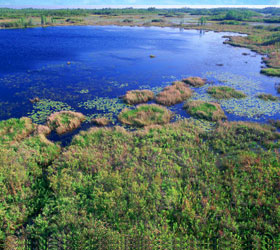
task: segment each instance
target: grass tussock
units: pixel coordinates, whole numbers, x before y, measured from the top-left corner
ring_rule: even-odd
[[[243,92],[235,90],[235,89],[225,86],[214,86],[216,87],[212,87],[208,88],[207,92],[213,96],[214,98],[219,99],[223,99],[238,98],[238,99],[246,97],[246,96]]]
[[[191,97],[192,93],[192,91],[184,82],[176,81],[170,86],[164,88],[164,90],[159,93],[156,97],[156,102],[163,105],[170,106],[174,105],[178,103],[182,102],[187,99]]]
[[[278,68],[265,68],[261,70],[261,74],[262,73],[269,76],[280,76],[280,69]]]
[[[218,121],[226,118],[225,114],[221,107],[218,103],[208,102],[197,100],[195,101],[190,101],[185,103],[184,107],[190,115],[191,115],[198,118],[205,119],[211,121]]]
[[[258,97],[258,98],[263,100],[266,101],[278,101],[279,99],[279,97],[274,96],[270,94],[267,94],[263,93],[256,96]]]
[[[52,115],[48,117],[47,123],[48,127],[52,130],[54,130],[59,134],[63,134],[71,131],[79,127],[84,120],[85,120],[85,116],[82,114],[77,112],[67,111],[62,111],[54,113]]]
[[[145,103],[149,101],[154,99],[154,93],[152,91],[148,90],[131,90],[133,91],[128,91],[123,98],[125,102],[131,105],[143,103]]]
[[[110,122],[107,118],[103,117],[98,118],[92,119],[92,123],[93,123],[98,126],[107,126]]]
[[[139,126],[145,126],[157,124],[162,125],[160,124],[164,124],[169,123],[173,113],[164,107],[159,105],[153,104],[147,105],[149,104],[138,105],[135,109],[129,109],[125,108],[119,115],[118,118],[122,123],[130,125]]]
[[[188,77],[190,78],[186,78],[182,80],[184,82],[189,85],[193,87],[201,87],[205,85],[206,83],[206,79],[203,79],[199,77]]]

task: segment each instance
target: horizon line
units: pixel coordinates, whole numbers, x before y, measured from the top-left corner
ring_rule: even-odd
[[[150,7],[161,9],[176,8],[180,9],[181,8],[204,9],[219,8],[243,8],[260,9],[270,7],[276,8],[280,8],[280,5],[214,5],[216,4],[210,5],[181,5],[177,4],[173,5],[157,5],[153,4],[149,5],[136,5],[138,4],[132,5],[11,5],[7,4],[5,5],[0,5],[0,8],[6,8],[23,9],[27,8],[42,9],[102,9],[106,8],[117,9],[132,8],[139,9],[143,9],[152,8]]]

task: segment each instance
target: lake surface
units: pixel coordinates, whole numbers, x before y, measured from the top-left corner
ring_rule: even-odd
[[[36,122],[43,123],[51,112],[67,109],[79,111],[92,118],[104,113],[116,123],[116,116],[120,110],[126,106],[118,97],[125,94],[126,90],[137,89],[150,89],[156,92],[175,81],[190,76],[198,76],[206,78],[216,85],[227,85],[243,91],[249,96],[245,99],[239,100],[234,99],[220,102],[230,120],[266,121],[272,118],[280,118],[280,102],[265,102],[255,97],[256,93],[270,93],[276,96],[275,83],[280,82],[279,78],[263,76],[259,73],[262,65],[261,56],[247,49],[234,47],[223,44],[223,36],[231,33],[223,33],[192,31],[187,31],[170,28],[117,27],[113,26],[99,27],[87,26],[57,27],[9,30],[0,30],[0,120],[16,117],[29,116]],[[195,90],[196,94],[193,99],[215,100],[205,93],[209,85]],[[180,117],[188,117],[180,104],[170,108]],[[38,96],[42,101],[31,105],[29,99]],[[157,57],[150,59],[151,54]],[[243,52],[251,54],[244,56]]]

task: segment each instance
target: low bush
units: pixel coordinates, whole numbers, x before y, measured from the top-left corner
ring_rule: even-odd
[[[3,144],[7,144],[14,143],[23,139],[27,137],[35,131],[36,127],[36,125],[32,123],[31,119],[29,118],[24,117],[20,119],[11,119],[3,121],[0,122],[0,145]]]

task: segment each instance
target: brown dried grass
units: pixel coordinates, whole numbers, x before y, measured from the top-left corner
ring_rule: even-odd
[[[185,83],[180,81],[177,81],[172,84],[172,85],[165,88],[164,89],[163,91],[158,94],[156,98],[156,102],[163,105],[170,106],[174,105],[183,101],[191,97],[192,93],[192,91]]]
[[[106,118],[104,117],[100,117],[102,118],[98,118],[92,119],[92,123],[96,124],[98,126],[106,126],[108,125],[110,121]]]
[[[152,91],[148,90],[131,90],[133,91],[128,91],[123,98],[125,102],[131,105],[143,103],[145,103],[149,101],[154,99],[154,93]]]
[[[206,79],[203,79],[199,77],[188,77],[190,78],[186,78],[182,80],[184,82],[189,85],[193,87],[201,87],[206,84]]]
[[[59,134],[63,134],[71,131],[79,127],[84,120],[86,119],[84,115],[81,113],[70,111],[61,111],[59,112],[53,113],[52,115],[48,117],[47,123],[48,127],[52,130],[57,130],[55,131]]]
[[[47,136],[45,135],[49,135],[51,133],[51,129],[47,126],[43,125],[38,125],[36,130],[36,134],[41,135],[41,134]]]

